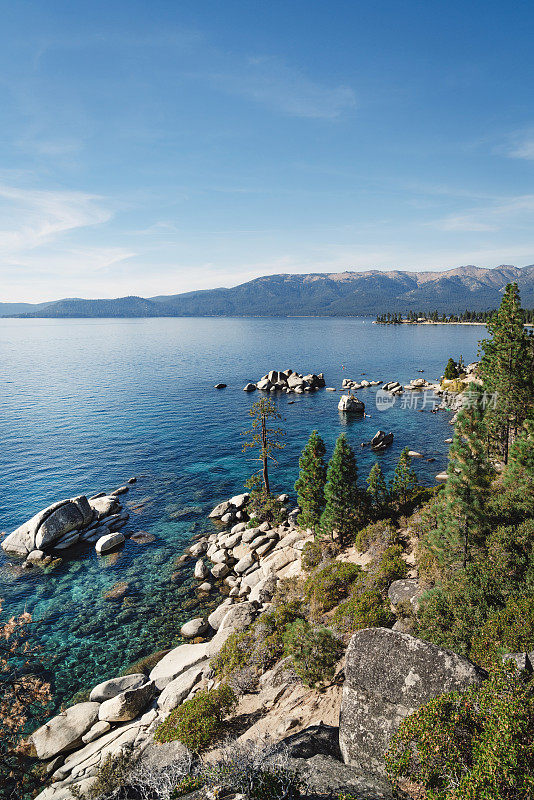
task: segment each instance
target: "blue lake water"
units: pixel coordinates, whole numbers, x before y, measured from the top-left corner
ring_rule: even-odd
[[[250,404],[259,396],[243,393],[244,383],[257,380],[270,369],[291,368],[303,373],[324,371],[327,384],[339,391],[275,397],[287,432],[287,445],[271,475],[274,488],[291,492],[298,470],[298,456],[312,429],[318,428],[330,449],[342,430],[356,449],[362,484],[376,458],[386,473],[392,472],[401,449],[408,445],[436,461],[413,461],[422,482],[433,486],[435,474],[445,468],[450,414],[419,413],[398,399],[393,408],[381,412],[375,408],[375,388],[358,391],[371,418],[346,419],[336,411],[342,377],[408,381],[414,377],[438,378],[449,356],[472,362],[486,328],[461,326],[380,326],[368,319],[306,318],[284,319],[178,319],[62,320],[0,320],[0,377],[2,384],[0,424],[0,529],[9,532],[46,505],[64,497],[113,490],[134,475],[139,480],[124,500],[131,515],[128,530],[152,533],[154,540],[146,545],[128,541],[121,553],[99,558],[91,546],[74,551],[54,570],[23,572],[16,560],[0,554],[0,595],[9,614],[26,608],[33,614],[47,664],[54,677],[57,701],[116,673],[140,657],[179,642],[179,624],[209,607],[205,602],[195,608],[191,562],[177,566],[175,562],[193,535],[214,529],[205,516],[216,502],[238,492],[257,465],[240,452]],[[395,434],[394,446],[380,456],[360,448],[380,427]],[[122,603],[106,601],[104,593],[121,581],[128,582],[128,594]],[[220,392],[212,387],[220,380],[229,386]]]

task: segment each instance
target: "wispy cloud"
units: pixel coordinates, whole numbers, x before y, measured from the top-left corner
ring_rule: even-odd
[[[111,212],[102,206],[98,197],[86,193],[78,192],[25,189],[0,184],[0,209],[3,221],[9,225],[0,230],[0,259],[11,253],[32,249],[49,242],[61,234],[75,229],[104,223],[111,218]]]
[[[219,71],[200,72],[192,76],[209,83],[215,88],[228,94],[244,97],[281,113],[297,117],[323,119],[334,119],[357,106],[355,91],[347,85],[329,86],[312,80],[297,69],[278,58],[271,56],[250,57],[243,62],[224,66]]]
[[[496,199],[493,203],[457,214],[451,215],[429,223],[429,225],[443,231],[486,232],[498,231],[504,227],[531,227],[534,220],[534,195],[522,195],[514,197]]]
[[[501,144],[497,149],[497,152],[511,158],[527,160],[534,160],[534,127],[529,127],[517,131],[511,134],[505,144]]]

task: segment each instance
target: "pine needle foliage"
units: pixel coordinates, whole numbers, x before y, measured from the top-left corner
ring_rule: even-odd
[[[343,433],[337,439],[333,455],[328,467],[325,494],[326,505],[321,518],[321,525],[324,532],[333,536],[336,532],[339,540],[342,545],[355,535],[359,525],[364,518],[366,502],[365,494],[358,486],[358,473],[355,455]]]
[[[435,542],[442,558],[450,564],[461,564],[464,570],[470,557],[470,552],[473,545],[482,543],[486,520],[486,508],[493,471],[485,450],[485,427],[481,393],[474,384],[470,384],[469,391],[470,403],[459,411],[453,441],[450,448],[446,482],[443,493],[440,512],[438,516],[437,536]]]
[[[303,528],[311,528],[314,532],[318,530],[322,513],[325,505],[325,487],[327,472],[326,464],[324,459],[326,452],[325,444],[318,431],[313,430],[299,460],[300,473],[295,485],[298,498],[298,504],[301,510],[298,521]]]
[[[510,448],[528,413],[533,391],[533,338],[524,330],[524,313],[522,309],[518,287],[515,282],[506,286],[500,308],[490,320],[487,326],[492,337],[481,342],[483,354],[480,364],[480,371],[484,384],[484,388],[491,401],[487,407],[488,431],[493,451],[507,464]]]
[[[266,495],[270,494],[268,467],[269,460],[276,463],[273,453],[286,447],[281,438],[286,434],[281,427],[270,427],[269,420],[281,420],[282,418],[274,402],[267,398],[263,398],[253,404],[249,412],[253,426],[242,434],[251,438],[243,444],[242,451],[245,452],[250,449],[258,449],[256,459],[262,463],[262,478]]]
[[[417,490],[419,484],[416,473],[411,466],[411,458],[409,455],[409,448],[405,446],[400,455],[391,484],[391,495],[398,501],[401,506],[406,505]]]
[[[367,491],[371,501],[373,510],[376,514],[380,514],[386,509],[389,498],[389,494],[386,482],[381,468],[379,464],[375,463],[371,469],[366,481],[368,485]]]

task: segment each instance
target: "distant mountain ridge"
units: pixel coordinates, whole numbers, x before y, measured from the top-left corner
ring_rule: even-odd
[[[505,265],[494,268],[465,266],[440,272],[379,271],[272,275],[260,277],[231,288],[220,288],[146,298],[131,296],[107,300],[66,299],[34,306],[0,303],[0,315],[7,316],[50,318],[196,316],[353,316],[426,309],[457,313],[467,309],[475,311],[491,310],[499,305],[505,285],[513,281],[518,282],[524,307],[534,307],[534,265],[519,267]],[[26,306],[15,310],[12,306]]]

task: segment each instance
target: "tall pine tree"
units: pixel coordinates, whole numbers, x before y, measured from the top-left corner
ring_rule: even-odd
[[[509,494],[512,507],[515,512],[519,511],[523,514],[532,515],[534,508],[534,418],[532,414],[524,423],[521,431],[510,449],[509,459],[503,475],[503,483]]]
[[[329,463],[325,491],[326,506],[321,519],[321,524],[324,532],[329,534],[333,537],[336,532],[341,545],[345,544],[351,536],[355,534],[364,517],[366,502],[365,493],[360,490],[357,483],[358,475],[355,455],[343,433],[337,439],[333,455]]]
[[[524,316],[521,306],[517,283],[507,284],[500,307],[487,324],[488,329],[493,338],[481,341],[483,353],[480,365],[480,371],[486,392],[490,399],[487,409],[487,428],[492,451],[507,464],[509,450],[528,412],[533,390],[533,353],[532,342],[524,327]]]
[[[368,485],[367,491],[371,501],[374,513],[380,514],[386,507],[389,497],[387,486],[382,470],[379,464],[375,463],[371,469],[366,481]]]
[[[327,470],[324,458],[326,451],[325,445],[323,440],[315,429],[311,434],[299,460],[299,477],[295,484],[298,497],[298,504],[301,510],[298,519],[299,524],[303,527],[310,528],[316,533],[320,524],[321,515],[325,505],[325,487]]]
[[[401,506],[405,505],[413,496],[418,486],[418,481],[417,476],[411,465],[411,458],[409,455],[409,448],[405,446],[400,455],[391,484],[391,495],[396,498]]]
[[[480,391],[473,383],[468,386],[470,402],[458,412],[453,441],[450,447],[447,474],[447,481],[444,487],[434,544],[441,561],[453,565],[461,564],[465,568],[470,558],[472,547],[483,543],[485,526],[486,506],[492,477],[494,473],[486,453],[484,413]]]

